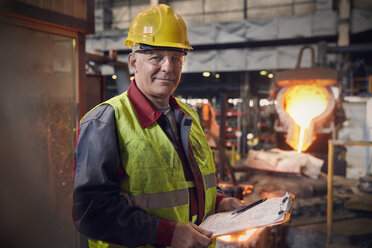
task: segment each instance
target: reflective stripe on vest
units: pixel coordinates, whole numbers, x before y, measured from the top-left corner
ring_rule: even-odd
[[[172,191],[164,192],[149,194],[144,194],[138,195],[133,197],[134,203],[138,207],[150,209],[163,208],[169,208],[178,206],[183,205],[188,203],[188,189],[196,186],[193,181],[188,181],[188,188],[183,189]],[[212,187],[216,187],[216,178],[214,173],[204,175],[204,179],[207,189]]]
[[[204,175],[204,179],[206,187],[206,189],[214,187],[216,187],[217,183],[216,181],[216,177],[215,173],[209,173],[211,174]]]
[[[189,203],[188,202],[188,188],[184,189],[182,189],[173,191],[156,193],[150,194],[145,194],[134,196],[134,201],[135,205],[141,208],[146,209],[169,208],[175,207]]]

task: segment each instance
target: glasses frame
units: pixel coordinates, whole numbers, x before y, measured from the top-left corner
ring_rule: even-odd
[[[173,58],[177,57],[178,56],[161,55],[164,56],[159,62],[154,61],[156,60],[150,61],[149,59],[145,59],[145,63],[146,62],[152,65],[159,66],[160,66],[164,64],[166,60],[165,58],[167,57],[171,58],[170,60],[172,64],[173,65],[177,67],[181,67],[184,65],[186,58],[187,52],[183,51],[174,51],[181,53],[182,60],[180,64],[177,64]],[[133,52],[148,55],[154,52],[154,53],[164,51],[169,51],[167,50],[160,50],[154,49],[150,50],[137,50]],[[172,51],[171,49],[170,51]]]

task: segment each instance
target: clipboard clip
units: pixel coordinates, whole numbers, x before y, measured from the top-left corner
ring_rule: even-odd
[[[289,195],[287,196],[285,196],[282,201],[280,205],[280,209],[278,213],[278,215],[280,215],[284,213],[287,214],[289,212],[291,212],[293,206],[294,200],[294,198]],[[284,205],[287,201],[288,201],[288,202],[285,207],[285,209],[283,209]]]

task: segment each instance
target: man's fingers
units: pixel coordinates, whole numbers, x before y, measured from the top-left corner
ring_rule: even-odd
[[[240,208],[246,205],[238,199],[236,198],[232,198],[230,202],[231,208],[234,209]]]
[[[202,235],[198,237],[197,242],[203,247],[207,247],[213,243],[213,242],[210,238],[214,232],[208,231],[194,224],[192,224],[192,227],[198,232],[202,234]]]
[[[206,230],[194,224],[192,226],[199,232],[204,235],[210,238],[213,234],[213,232]]]
[[[212,235],[212,232],[207,231],[193,224],[189,223],[177,223],[173,234],[172,241],[172,245],[170,245],[174,248],[188,248],[195,247],[206,248],[210,245],[212,244],[212,240],[206,235]]]
[[[233,197],[226,197],[220,202],[218,207],[217,212],[221,212],[228,211],[240,208],[244,206],[244,203],[242,202],[237,198]]]
[[[199,247],[204,247],[204,248],[209,246],[213,243],[212,239],[210,239],[206,236],[199,236],[197,240],[195,241],[201,246]]]

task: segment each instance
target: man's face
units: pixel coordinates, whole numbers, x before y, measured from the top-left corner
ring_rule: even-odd
[[[170,96],[175,90],[179,84],[184,56],[182,52],[174,51],[155,50],[146,52],[138,51],[129,55],[128,60],[135,74],[136,83],[138,87],[150,101],[156,100],[157,101],[168,101]]]

